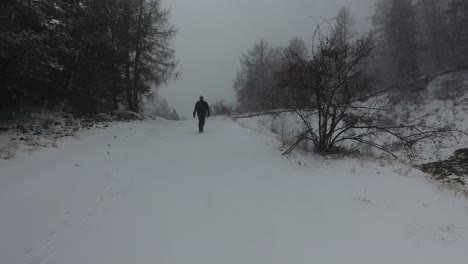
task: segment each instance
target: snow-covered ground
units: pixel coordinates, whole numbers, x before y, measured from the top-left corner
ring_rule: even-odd
[[[4,123],[0,123],[0,159],[10,159],[14,157],[18,151],[36,151],[36,150],[57,145],[57,141],[65,137],[72,137],[79,131],[94,128],[107,128],[113,123],[121,121],[142,120],[146,118],[151,119],[157,119],[150,115],[144,115],[126,111],[115,111],[111,113],[103,113],[93,116],[86,116],[76,117],[68,113],[52,112],[34,113],[26,117],[14,119]]]
[[[394,116],[402,117],[403,116],[410,120],[425,116],[421,121],[425,125],[434,127],[438,127],[446,126],[468,133],[468,70],[465,70],[440,76],[429,83],[425,90],[412,95],[417,98],[411,98],[410,100],[401,102],[395,106]],[[444,160],[448,158],[457,150],[463,148],[468,148],[468,135],[458,134],[457,138],[448,138],[442,141],[442,147],[436,157],[429,146],[422,146],[422,157],[424,161],[429,162],[437,160]]]
[[[394,98],[388,94],[383,94],[369,100],[368,104],[380,101],[384,105],[392,105],[389,111],[383,114],[396,124],[405,123],[409,120],[418,120],[417,125],[432,127],[447,127],[468,133],[468,69],[440,76],[431,81],[426,88],[416,92],[405,92],[403,96],[405,100]],[[296,114],[289,112],[281,112],[277,114],[270,114],[266,113],[255,116],[247,115],[249,118],[237,118],[238,122],[244,126],[264,133],[275,134],[280,140],[288,142],[295,142],[298,136],[306,130],[302,120]],[[437,149],[429,140],[421,142],[417,147],[420,156],[412,162],[419,164],[448,159],[457,149],[468,148],[468,136],[461,133],[455,133],[456,138],[452,137],[441,138]],[[389,144],[395,139],[383,135],[378,140]],[[374,154],[378,155],[384,152],[373,149]],[[312,126],[317,123],[313,116],[311,120]]]
[[[231,120],[209,119],[205,134],[197,134],[195,121],[175,122],[160,120],[117,124],[105,130],[94,129],[79,133],[77,137],[59,140],[56,148],[46,148],[36,152],[19,154],[11,160],[0,160],[0,264],[119,264],[138,263],[199,264],[348,263],[371,264],[420,263],[462,263],[468,259],[468,200],[452,192],[438,187],[420,172],[409,170],[402,165],[366,160],[343,159],[339,160],[299,156],[288,159],[281,156],[276,138],[243,127]]]

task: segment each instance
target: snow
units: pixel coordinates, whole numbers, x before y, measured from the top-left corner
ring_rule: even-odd
[[[60,21],[56,19],[52,19],[48,22],[53,25],[59,25],[60,23]]]
[[[468,92],[468,70],[463,70],[438,76],[428,84],[426,88],[418,92],[409,92],[405,95],[409,99],[398,102],[395,106],[392,115],[397,122],[402,122],[405,120],[412,120],[419,119],[418,124],[431,127],[448,127],[468,134]],[[418,146],[420,150],[420,163],[433,162],[439,160],[447,160],[457,149],[468,148],[468,135],[461,133],[457,133],[455,138],[451,137],[440,139],[440,149],[434,149],[433,145],[426,142]]]
[[[438,77],[428,85],[425,95],[420,98],[421,103],[412,105],[407,103],[399,109],[398,115],[407,110],[410,114],[410,118],[414,118],[418,116],[429,116],[423,120],[429,126],[449,126],[468,133],[468,93],[466,92],[468,87],[468,71],[466,70]],[[459,134],[457,139],[448,139],[443,142],[444,148],[441,148],[440,159],[446,159],[452,155],[454,151],[463,148],[468,148],[468,135]],[[426,155],[424,158],[429,161],[435,161],[437,158],[427,154],[431,152],[426,150]]]
[[[430,127],[449,127],[455,130],[462,131],[468,133],[468,81],[468,69],[439,76],[429,83],[427,87],[419,92],[408,92],[407,96],[409,100],[402,100],[396,103],[390,112],[385,113],[389,119],[395,121],[396,124],[409,122],[407,120],[418,120],[418,125]],[[248,128],[260,131],[263,133],[273,134],[281,140],[289,143],[295,141],[298,135],[302,134],[304,130],[303,121],[294,113],[283,112],[279,114],[269,114],[267,113],[247,118],[240,117],[238,120],[242,125]],[[411,162],[420,164],[448,159],[457,149],[468,148],[468,135],[461,133],[455,133],[455,137],[440,138],[440,149],[435,148],[434,143],[428,140],[423,141],[417,146],[420,156]],[[391,97],[387,94],[382,94],[369,100],[366,104],[370,104],[380,101],[386,106]],[[378,139],[373,139],[381,142],[392,143],[394,138],[387,135],[381,135]],[[383,152],[373,149],[372,152],[378,156]],[[318,122],[311,119],[312,126]]]
[[[58,148],[47,148],[31,153],[22,152],[10,160],[0,160],[0,263],[17,264],[68,264],[189,263],[193,264],[236,263],[272,264],[277,263],[377,263],[381,264],[408,263],[460,263],[468,258],[468,207],[466,199],[429,181],[425,175],[396,163],[363,159],[326,159],[321,157],[299,155],[289,158],[282,157],[277,139],[268,134],[248,129],[228,119],[209,119],[205,134],[197,134],[195,121],[177,122],[158,120],[116,124],[107,129],[92,129],[58,141]]]

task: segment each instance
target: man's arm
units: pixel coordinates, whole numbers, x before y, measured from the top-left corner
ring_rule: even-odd
[[[195,119],[195,116],[198,110],[197,107],[198,109],[198,102],[197,102],[194,109],[193,116]]]
[[[207,113],[208,118],[210,115],[210,108],[208,104],[209,103],[206,103]]]

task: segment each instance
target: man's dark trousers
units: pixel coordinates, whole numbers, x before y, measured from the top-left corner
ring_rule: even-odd
[[[206,118],[206,114],[205,114],[201,113],[203,114],[198,114],[199,124],[199,132],[203,132]]]

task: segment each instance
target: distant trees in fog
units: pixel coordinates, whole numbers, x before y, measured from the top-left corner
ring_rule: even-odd
[[[153,115],[169,120],[178,121],[184,119],[179,114],[176,109],[170,107],[169,103],[168,103],[167,99],[155,96],[154,94],[150,94],[146,99],[144,112]]]
[[[294,59],[300,60],[307,59],[312,51],[307,46],[303,39],[296,37],[291,39],[287,47],[274,47],[270,45],[263,39],[255,43],[251,49],[242,54],[240,61],[240,68],[237,73],[234,82],[234,89],[237,95],[238,109],[240,112],[261,111],[277,107],[277,102],[273,102],[272,91],[277,84],[277,80],[278,74],[284,63]],[[331,28],[330,34],[334,41],[333,48],[345,47],[350,40],[357,35],[353,29],[354,19],[347,7],[343,7],[339,11],[335,22]],[[291,57],[291,52],[296,55]]]
[[[355,32],[353,27],[355,23],[353,18],[348,7],[342,7],[339,11],[332,29],[331,36],[335,41],[337,46],[341,46],[345,45],[352,39],[356,36],[356,32]]]
[[[379,75],[383,78],[396,82],[413,80],[421,75],[433,73],[447,68],[463,66],[468,63],[468,0],[378,0],[376,7],[376,12],[373,18],[374,32],[380,47],[377,54],[381,57],[377,60],[377,65],[380,70]]]
[[[459,64],[467,63],[468,57],[468,0],[453,0],[449,1],[445,16],[445,20],[444,31],[446,34],[445,38],[454,60],[452,63]]]
[[[288,47],[278,48],[272,47],[262,40],[241,57],[241,66],[234,83],[241,112],[267,110],[273,108],[286,110],[294,114],[303,126],[285,154],[290,152],[302,143],[313,145],[315,151],[324,155],[345,150],[353,145],[365,145],[378,149],[396,157],[396,152],[415,155],[415,147],[418,142],[425,141],[436,144],[437,140],[444,137],[451,137],[458,132],[445,128],[423,126],[417,123],[417,119],[396,124],[389,113],[391,108],[374,98],[377,88],[376,77],[384,77],[389,80],[405,83],[414,81],[423,74],[430,73],[449,67],[455,67],[467,62],[466,51],[460,48],[468,44],[460,40],[467,36],[463,33],[468,27],[466,23],[465,1],[457,0],[448,1],[443,13],[435,10],[442,5],[433,1],[389,0],[380,0],[377,4],[376,13],[373,19],[374,33],[358,36],[353,29],[354,21],[347,7],[340,9],[336,19],[319,23],[313,31],[313,39],[309,46],[299,38],[292,39]],[[460,36],[453,34],[445,27],[457,24]],[[378,139],[389,137],[396,139],[394,143],[388,144]],[[455,59],[455,53],[451,49],[455,50],[460,58]],[[374,68],[386,69],[380,73]],[[440,19],[439,23],[435,23],[432,19]]]
[[[266,99],[269,91],[274,84],[275,71],[277,71],[281,61],[279,49],[271,46],[265,40],[260,40],[249,50],[242,54],[240,61],[240,68],[237,73],[234,82],[234,88],[239,104],[239,110],[244,112],[247,111],[258,111],[270,108],[267,100]]]
[[[384,80],[390,85],[414,81],[420,76],[434,73],[447,69],[468,66],[468,0],[377,0],[374,16],[372,18],[373,29],[371,35],[376,45],[373,54],[367,58],[368,65],[365,70],[380,80]],[[284,51],[294,51],[297,60],[311,55],[312,50],[299,38],[293,38],[288,47],[273,47],[264,40],[255,43],[254,47],[243,54],[240,60],[240,67],[234,82],[234,87],[241,112],[267,110],[272,107],[270,98],[271,92],[275,85],[274,77],[278,75],[278,70],[285,61],[293,59]],[[361,37],[354,30],[354,20],[348,7],[343,7],[338,12],[337,16],[331,23],[326,33],[334,42],[334,49],[338,49]]]
[[[214,112],[214,115],[225,115],[227,116],[231,115],[233,111],[233,107],[231,105],[227,104],[225,100],[223,99],[217,99],[216,101],[211,104],[212,111]]]
[[[418,77],[420,73],[418,61],[418,46],[416,40],[416,22],[414,9],[412,1],[404,0],[393,0],[387,12],[384,12],[385,16],[383,25],[381,26],[382,30],[381,34],[382,36],[380,44],[385,47],[389,56],[384,59],[389,62],[390,66],[389,70],[393,73],[395,78],[405,81],[414,79]]]
[[[52,0],[33,1],[3,0],[0,3],[0,111],[5,119],[27,107],[50,108],[59,105],[76,112],[89,113],[121,108],[139,112],[142,96],[151,92],[151,88],[159,86],[167,80],[177,77],[176,62],[171,42],[177,31],[171,24],[169,10],[162,8],[160,0],[76,0],[72,1]]]

